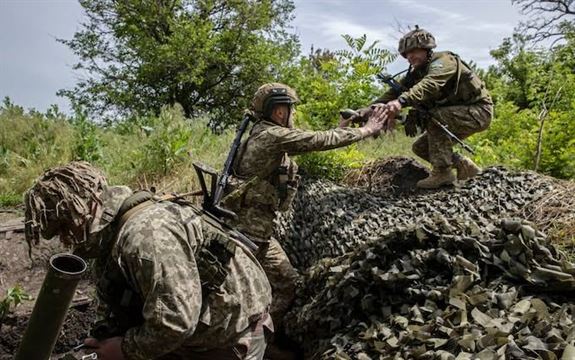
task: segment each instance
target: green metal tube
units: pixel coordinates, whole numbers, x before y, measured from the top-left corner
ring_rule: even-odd
[[[14,360],[45,360],[49,359],[56,342],[78,283],[87,266],[84,260],[76,255],[68,254],[58,254],[51,257],[50,265],[39,294],[22,340]]]

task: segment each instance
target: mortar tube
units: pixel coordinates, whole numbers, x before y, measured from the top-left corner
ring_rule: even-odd
[[[50,265],[37,299],[25,332],[14,360],[48,360],[55,345],[79,280],[87,268],[86,262],[81,258],[72,254],[64,253],[51,256]]]

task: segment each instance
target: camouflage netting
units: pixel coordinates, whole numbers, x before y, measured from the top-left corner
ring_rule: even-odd
[[[372,193],[360,188],[352,188],[341,186],[325,181],[306,181],[299,190],[291,210],[280,217],[276,225],[276,236],[282,244],[295,267],[305,269],[324,257],[332,257],[341,255],[367,241],[381,237],[384,233],[434,217],[440,216],[473,220],[482,228],[503,217],[515,215],[524,205],[542,197],[548,192],[553,190],[553,183],[540,175],[528,172],[516,173],[500,167],[486,169],[483,174],[459,187],[435,190],[403,191],[398,192],[392,187],[378,187]],[[413,167],[416,176],[421,176],[418,167],[413,166],[411,159],[403,158],[405,167]],[[393,166],[397,174],[401,173],[401,166]],[[409,174],[405,173],[399,178],[409,178]],[[399,181],[392,176],[393,180],[386,183]]]
[[[278,234],[293,262],[305,275],[304,285],[298,294],[295,306],[285,319],[288,334],[303,345],[308,358],[378,359],[574,359],[575,326],[573,322],[575,279],[575,267],[527,221],[503,219],[519,213],[525,205],[535,203],[554,189],[555,184],[547,178],[531,173],[516,173],[500,168],[489,168],[479,177],[458,188],[397,194],[382,188],[378,194],[322,182],[305,182],[292,211],[278,221]]]

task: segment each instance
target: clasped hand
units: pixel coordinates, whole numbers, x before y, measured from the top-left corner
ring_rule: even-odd
[[[93,352],[97,354],[97,358],[101,360],[123,360],[125,359],[122,352],[121,346],[123,338],[121,337],[114,337],[106,339],[100,341],[94,338],[87,338],[84,343],[87,347],[91,348]]]

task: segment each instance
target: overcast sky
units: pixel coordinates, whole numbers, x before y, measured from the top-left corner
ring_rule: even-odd
[[[472,60],[484,68],[492,62],[488,51],[497,47],[505,37],[509,37],[520,19],[519,11],[510,4],[512,0],[311,0],[295,0],[296,8],[292,31],[298,35],[302,46],[302,52],[308,54],[311,46],[318,48],[341,49],[346,47],[340,34],[349,34],[355,37],[367,34],[369,42],[379,40],[382,46],[395,51],[399,37],[398,24],[405,26],[417,24],[434,34],[438,43],[438,50],[450,50],[459,54],[467,61]],[[45,111],[50,104],[57,104],[61,109],[68,110],[68,101],[55,95],[57,89],[73,87],[76,79],[71,68],[76,61],[74,55],[63,45],[56,42],[55,38],[71,38],[82,20],[82,9],[76,0],[0,0],[0,99],[9,96],[16,104]],[[400,58],[390,67],[390,71],[398,71],[406,67],[405,62]]]

